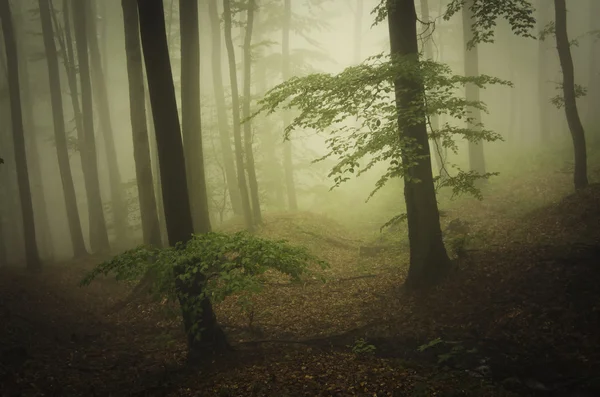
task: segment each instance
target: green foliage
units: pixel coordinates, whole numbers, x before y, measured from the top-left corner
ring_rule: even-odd
[[[151,293],[156,300],[180,301],[183,310],[201,311],[201,301],[208,296],[214,304],[220,302],[230,295],[238,295],[238,304],[246,313],[253,312],[250,296],[261,291],[269,271],[285,275],[293,282],[301,281],[304,277],[316,275],[310,269],[310,265],[317,265],[324,269],[329,265],[310,254],[306,248],[290,245],[285,240],[274,241],[257,237],[246,232],[230,234],[212,232],[195,236],[186,244],[160,249],[142,246],[127,251],[99,265],[84,277],[80,285],[87,285],[100,275],[114,275],[117,280],[138,280],[145,275],[151,280]],[[193,287],[200,283],[200,293],[196,296],[188,296],[182,292],[181,286]],[[199,332],[198,323],[191,332]]]
[[[351,347],[352,351],[352,353],[358,356],[364,356],[371,355],[375,354],[376,348],[374,345],[370,344],[364,338],[360,338],[355,341],[353,345],[349,345],[346,347]]]
[[[563,108],[565,104],[564,96],[560,94],[551,98],[550,101],[557,109]],[[575,99],[583,97],[587,96],[587,88],[579,84],[575,84]],[[563,89],[563,83],[558,83],[556,88],[562,91]]]

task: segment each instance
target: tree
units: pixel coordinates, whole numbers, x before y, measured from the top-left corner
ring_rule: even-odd
[[[464,57],[465,76],[479,76],[479,67],[477,43],[473,42],[474,37],[473,30],[473,25],[475,21],[472,9],[475,0],[467,0],[464,4],[462,10],[463,32],[463,40],[465,48]],[[483,144],[484,143],[470,140],[468,143],[468,147],[470,170],[482,176],[486,171]],[[467,121],[468,128],[473,129],[478,128],[481,123],[481,111],[475,107],[470,110],[470,115]],[[479,101],[479,87],[474,84],[468,84],[465,88],[465,96],[468,101]]]
[[[138,0],[138,5],[141,39],[154,121],[162,183],[162,192],[169,245],[185,248],[185,244],[191,239],[193,230],[186,175],[186,169],[177,108],[176,98],[168,49],[163,4],[162,0]],[[188,338],[188,359],[193,362],[198,360],[211,353],[228,347],[225,335],[218,324],[209,298],[201,294],[204,277],[201,273],[197,272],[190,282],[184,282],[185,267],[177,267],[173,269],[176,280],[176,288],[181,307],[184,325]],[[188,300],[201,298],[201,311],[195,310]]]
[[[235,149],[238,186],[240,192],[243,211],[246,226],[248,230],[254,230],[254,225],[251,209],[247,183],[246,181],[242,139],[241,132],[241,123],[239,111],[240,107],[239,102],[239,94],[236,67],[235,53],[232,36],[232,12],[230,0],[223,0],[224,10],[224,26],[225,42],[227,50],[232,101],[233,125],[234,145]]]
[[[139,24],[136,0],[122,0],[123,17],[124,21],[125,47],[129,87],[130,109],[136,177],[138,192],[143,238],[145,244],[158,247],[162,245],[153,178],[148,131],[146,120],[145,94],[142,57],[139,35]]]
[[[555,12],[555,32],[557,48],[561,67],[563,74],[563,82],[562,86],[563,90],[565,112],[574,147],[574,181],[575,189],[579,190],[588,186],[587,170],[587,159],[585,133],[579,115],[576,102],[576,95],[574,75],[574,68],[567,31],[567,13],[565,0],[554,0]]]
[[[72,1],[72,8],[74,15],[74,28],[81,88],[83,143],[81,150],[82,154],[82,167],[87,168],[88,178],[84,178],[87,195],[90,218],[90,245],[93,253],[108,252],[110,248],[101,197],[98,168],[93,116],[92,87],[90,75],[90,68],[88,55],[87,16],[84,2],[78,1]]]
[[[233,212],[237,215],[242,215],[243,213],[239,188],[237,184],[237,179],[231,142],[229,131],[224,92],[221,61],[221,39],[220,20],[217,7],[217,0],[209,0],[208,5],[208,11],[211,28],[211,57],[212,75],[214,95],[216,104],[217,119],[219,131],[219,141],[223,159],[223,165],[226,177],[226,181]]]
[[[404,179],[404,190],[410,249],[410,264],[405,286],[413,288],[435,283],[448,271],[451,263],[443,243],[439,215],[434,186],[426,124],[422,111],[418,113],[421,119],[418,123],[410,123],[407,127],[400,116],[398,120],[399,139],[409,138],[414,153],[418,159],[413,166],[408,169]],[[405,58],[414,63],[418,63],[417,19],[414,0],[393,0],[388,3],[388,21],[391,50],[392,56]],[[423,103],[422,94],[424,90],[423,83],[417,78],[400,77],[394,81],[396,104],[399,112],[406,111],[416,103]],[[412,161],[404,153],[403,162]]]
[[[19,79],[19,63],[16,43],[9,0],[0,0],[0,19],[4,39],[6,58],[10,101],[11,117],[17,175],[18,186],[23,222],[25,250],[27,267],[32,270],[40,268],[41,264],[36,241],[36,231],[28,169],[27,164],[25,144],[25,133],[23,123],[23,117],[21,105],[21,97]]]
[[[292,12],[291,4],[291,0],[284,0],[284,10],[282,32],[282,77],[284,81],[291,77],[290,67],[291,63],[290,58],[290,36]],[[292,156],[292,145],[288,138],[284,141],[283,154],[283,160],[286,188],[287,188],[288,204],[290,210],[295,212],[298,208],[294,178],[294,174]],[[288,112],[284,112],[283,118],[284,130],[290,123],[290,116]]]
[[[47,59],[52,111],[54,133],[59,169],[63,190],[68,224],[74,256],[78,258],[87,254],[82,231],[73,179],[69,159],[66,137],[59,69],[57,52],[55,43],[50,11],[51,5],[51,0],[38,0],[44,45]]]
[[[262,219],[254,158],[252,144],[252,130],[251,121],[247,119],[250,117],[251,89],[252,49],[252,34],[254,22],[254,16],[256,5],[255,0],[248,0],[247,9],[246,29],[243,48],[244,60],[243,113],[243,117],[246,121],[244,123],[244,140],[245,148],[246,168],[248,175],[253,221],[255,225],[262,223]]]

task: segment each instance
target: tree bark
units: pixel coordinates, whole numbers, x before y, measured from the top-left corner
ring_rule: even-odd
[[[188,182],[194,231],[198,233],[205,233],[210,231],[211,227],[208,206],[203,150],[200,104],[200,63],[198,15],[198,0],[179,0],[181,47],[181,80],[182,132],[186,164],[187,184]]]
[[[59,168],[65,203],[68,224],[74,257],[78,258],[87,255],[77,204],[75,189],[68,154],[60,78],[58,59],[50,12],[51,0],[38,0],[43,38],[47,60],[52,109],[54,133]]]
[[[567,13],[565,0],[555,0],[555,34],[558,53],[563,74],[563,85],[564,105],[566,117],[573,142],[575,167],[574,168],[574,181],[575,189],[579,190],[588,186],[587,168],[587,156],[585,134],[583,126],[580,119],[576,102],[574,71],[573,63],[567,31]]]
[[[139,24],[136,0],[122,0],[125,42],[129,90],[130,116],[132,128],[134,158],[143,238],[145,244],[156,247],[161,247],[162,243],[155,195],[147,124],[146,119],[145,94],[142,58],[139,35]]]
[[[11,117],[18,187],[23,221],[26,267],[31,270],[35,270],[41,268],[41,263],[37,247],[33,208],[26,154],[23,120],[19,79],[19,63],[16,43],[9,0],[0,0],[0,19],[4,40],[7,65],[8,84],[10,101]]]
[[[404,150],[403,163],[415,162],[416,164],[408,169],[404,184],[410,251],[410,265],[405,285],[409,288],[417,288],[433,284],[442,278],[449,269],[451,263],[443,243],[433,179],[427,132],[424,115],[422,121],[405,127],[399,117],[399,140],[407,138],[413,142],[412,146]],[[417,20],[414,0],[393,0],[388,3],[388,23],[392,56],[408,57],[418,64]],[[423,103],[423,84],[417,79],[399,78],[395,81],[396,105],[400,113],[407,111],[414,112],[415,103]],[[409,159],[406,150],[411,150]],[[419,156],[418,161],[411,157]]]
[[[82,168],[87,168],[88,178],[84,178],[88,195],[88,205],[90,209],[90,244],[92,253],[101,253],[110,251],[110,247],[101,197],[101,191],[99,179],[93,115],[92,88],[88,55],[87,20],[87,15],[84,2],[78,1],[72,1],[72,8],[74,16],[74,28],[81,88],[83,140],[83,145],[80,149],[82,157]]]
[[[262,223],[262,218],[258,187],[252,143],[252,125],[249,119],[250,115],[251,92],[252,48],[252,36],[256,4],[255,0],[248,0],[247,11],[246,29],[243,48],[244,54],[244,61],[243,112],[243,117],[246,121],[244,124],[244,138],[246,165],[252,208],[252,216],[254,224],[258,225]]]
[[[145,62],[157,141],[160,168],[163,179],[162,190],[167,225],[168,239],[171,246],[189,241],[192,235],[193,227],[187,186],[185,161],[175,93],[167,43],[163,4],[162,0],[138,0],[138,6],[142,46]],[[196,278],[191,286],[180,281],[178,277],[185,269],[175,267],[176,287],[180,300],[184,325],[188,336],[188,360],[195,362],[228,346],[225,335],[218,325],[209,299],[205,298],[201,301],[202,313],[189,309],[185,295],[195,297],[201,294],[204,280],[200,273],[196,273]],[[199,330],[199,334],[192,332],[196,326]]]
[[[209,0],[208,5],[208,10],[211,27],[212,49],[211,57],[213,86],[216,106],[217,118],[219,129],[220,146],[223,158],[223,162],[226,176],[226,181],[233,212],[237,215],[243,215],[240,192],[238,187],[233,152],[231,146],[231,140],[226,112],[226,106],[224,93],[221,58],[221,38],[220,21],[217,6],[217,0]]]
[[[236,63],[232,35],[232,14],[230,0],[223,0],[224,10],[224,24],[225,42],[228,56],[229,72],[232,98],[233,128],[236,160],[238,183],[238,188],[240,192],[242,205],[246,227],[250,231],[254,230],[254,223],[252,215],[245,173],[244,158],[244,153],[242,141],[239,108],[239,96],[236,67]]]

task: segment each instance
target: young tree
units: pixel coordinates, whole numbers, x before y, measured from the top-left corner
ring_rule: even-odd
[[[246,29],[243,48],[244,59],[243,102],[243,117],[247,121],[244,124],[244,138],[246,163],[252,208],[252,216],[254,224],[258,225],[262,223],[262,217],[260,205],[258,186],[252,143],[252,128],[251,121],[246,119],[250,117],[252,62],[252,33],[253,29],[256,4],[255,0],[248,0],[247,8]]]
[[[88,178],[84,178],[86,186],[90,218],[90,245],[93,253],[108,252],[110,248],[103,208],[102,204],[98,170],[97,153],[96,148],[93,115],[92,88],[90,74],[90,68],[88,55],[87,18],[85,3],[80,1],[72,1],[72,8],[74,15],[74,29],[78,60],[81,89],[83,144],[80,150],[82,154],[82,168],[87,168]]]
[[[554,0],[555,12],[555,29],[556,43],[561,67],[563,74],[563,86],[564,104],[565,112],[574,147],[574,181],[575,189],[580,190],[588,186],[586,143],[584,129],[580,119],[577,107],[574,74],[574,68],[567,31],[567,13],[565,0]]]
[[[198,18],[198,0],[180,0],[179,5],[181,44],[181,94],[182,120],[181,124],[185,154],[187,179],[189,190],[194,231],[200,233],[206,233],[211,229],[209,216],[204,164],[200,109],[200,64]]]
[[[217,7],[217,0],[209,0],[208,5],[208,11],[211,28],[211,60],[213,87],[216,106],[217,119],[219,131],[219,137],[220,147],[223,158],[223,165],[226,177],[226,181],[233,212],[237,215],[242,215],[243,213],[239,188],[237,184],[237,179],[232,148],[226,111],[226,106],[223,83],[221,59],[221,37],[220,20]]]
[[[9,0],[0,0],[0,21],[4,38],[7,68],[11,115],[18,186],[23,222],[25,251],[27,267],[32,270],[40,268],[41,264],[36,239],[36,234],[29,176],[27,165],[23,121],[19,80],[19,61]]]
[[[162,0],[137,0],[142,45],[154,121],[162,181],[162,191],[169,244],[174,247],[179,243],[185,244],[192,238],[193,228],[186,177],[186,169],[177,108],[176,98],[168,49],[163,4]],[[198,360],[211,353],[228,347],[225,335],[218,325],[210,300],[202,294],[202,285],[205,280],[199,271],[189,284],[178,277],[183,275],[186,269],[175,267],[176,287],[181,306],[184,325],[188,336],[188,359],[192,361]],[[189,300],[201,297],[201,311],[194,310]]]
[[[38,0],[44,45],[47,59],[52,111],[55,141],[59,168],[63,190],[68,224],[74,256],[78,258],[87,254],[82,231],[73,179],[69,159],[66,137],[66,133],[63,109],[58,59],[50,13],[51,0]]]
[[[125,46],[129,87],[130,109],[136,177],[138,191],[143,238],[145,244],[157,247],[162,246],[156,199],[155,195],[148,134],[146,119],[145,94],[143,70],[142,55],[140,46],[138,13],[136,0],[122,0],[122,4],[124,24]]]
[[[232,101],[233,125],[234,145],[235,149],[238,184],[238,188],[240,192],[242,205],[246,227],[250,231],[254,229],[254,224],[246,180],[245,171],[242,139],[241,132],[241,123],[239,111],[240,107],[239,102],[239,94],[236,67],[235,53],[232,36],[232,12],[230,0],[223,0],[224,12],[224,26],[225,42],[227,50]]]

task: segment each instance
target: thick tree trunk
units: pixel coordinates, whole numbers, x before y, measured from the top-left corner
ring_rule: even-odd
[[[243,48],[244,54],[244,69],[243,104],[243,118],[247,120],[244,125],[244,138],[246,163],[252,208],[253,220],[254,224],[258,225],[262,223],[262,218],[258,187],[252,143],[252,128],[251,121],[246,119],[250,118],[251,88],[252,50],[252,34],[254,22],[254,16],[256,5],[255,0],[249,0],[247,5],[248,9],[247,12],[246,29]]]
[[[168,50],[162,0],[138,0],[141,37],[154,120],[161,173],[163,177],[162,193],[164,202],[169,244],[173,246],[180,242],[185,243],[190,240],[193,229],[186,177],[186,169],[176,99]],[[225,335],[218,325],[209,298],[204,298],[201,303],[201,313],[188,308],[186,296],[195,297],[201,295],[203,280],[198,272],[197,277],[191,285],[178,280],[176,285],[180,299],[184,324],[188,337],[188,359],[193,362],[228,346]],[[177,278],[185,269],[177,268],[173,270]],[[193,332],[198,327],[198,333]]]
[[[181,81],[182,131],[186,165],[187,183],[188,183],[194,229],[195,233],[205,233],[211,230],[208,206],[203,151],[200,104],[200,64],[198,14],[198,0],[179,0],[181,47]]]
[[[433,284],[446,274],[451,264],[443,243],[433,179],[427,132],[424,118],[417,124],[404,126],[399,117],[399,139],[410,138],[413,142],[412,147],[408,148],[410,158],[407,158],[407,152],[403,154],[403,162],[415,162],[413,156],[420,156],[415,165],[408,169],[404,192],[405,196],[410,250],[410,265],[406,282],[407,287],[416,288]],[[409,57],[418,63],[418,49],[415,6],[413,0],[392,0],[388,6],[388,22],[392,56]],[[415,79],[399,78],[395,82],[397,106],[400,112],[407,110],[413,112],[414,104],[422,102],[423,84]]]
[[[251,210],[248,188],[246,181],[244,161],[244,153],[242,141],[239,108],[239,95],[237,79],[236,64],[232,35],[232,14],[230,0],[223,0],[224,10],[224,23],[225,41],[228,57],[229,71],[232,99],[233,127],[236,161],[238,182],[245,222],[247,229],[251,231],[255,228]]]
[[[161,247],[162,243],[154,187],[147,125],[146,120],[145,94],[142,57],[139,35],[139,24],[136,0],[122,0],[126,56],[129,88],[130,108],[130,116],[132,128],[134,158],[143,237],[144,243],[155,247]]]
[[[291,0],[284,0],[284,9],[282,33],[282,77],[284,81],[288,80],[291,76],[290,43],[291,17],[292,17]],[[285,180],[287,191],[289,209],[292,211],[298,210],[296,191],[294,177],[292,150],[291,140],[287,139],[284,141],[283,154],[283,161]],[[283,119],[283,129],[287,128],[291,121],[291,118],[288,112],[284,112]]]
[[[587,156],[585,135],[583,126],[580,119],[576,102],[574,71],[573,63],[567,31],[567,13],[565,0],[555,0],[555,19],[556,41],[561,67],[563,74],[563,86],[564,104],[565,112],[570,132],[573,140],[575,169],[574,170],[574,184],[576,190],[582,189],[588,186],[587,167]]]
[[[128,248],[130,237],[128,221],[128,210],[124,195],[115,144],[106,81],[104,73],[97,34],[95,2],[88,0],[86,7],[89,50],[91,63],[91,74],[96,102],[107,161],[113,223],[116,239],[115,244],[120,248]]]
[[[38,0],[43,37],[47,61],[53,120],[54,133],[58,162],[64,197],[68,224],[74,257],[80,257],[87,255],[77,204],[75,189],[68,154],[60,78],[58,59],[51,19],[50,10],[51,4],[50,0]]]
[[[7,64],[8,86],[9,90],[12,128],[19,195],[23,220],[25,252],[27,267],[32,270],[40,268],[41,264],[37,246],[31,191],[27,164],[22,111],[21,106],[21,96],[19,84],[19,64],[15,36],[10,7],[9,0],[0,0],[0,19],[4,40]]]
[[[101,197],[101,191],[99,179],[93,115],[92,88],[88,55],[87,21],[86,4],[80,1],[72,1],[72,8],[74,15],[74,29],[79,69],[82,102],[83,144],[80,150],[82,157],[82,167],[87,168],[88,178],[84,178],[88,195],[88,204],[90,208],[90,244],[92,253],[108,252],[110,247]]]
[[[208,6],[208,10],[211,27],[211,43],[212,51],[211,55],[213,86],[215,99],[220,141],[220,145],[226,177],[226,181],[233,212],[237,215],[242,215],[243,213],[239,188],[237,184],[237,179],[227,117],[222,73],[221,69],[222,65],[220,20],[217,7],[217,0],[209,0]]]

